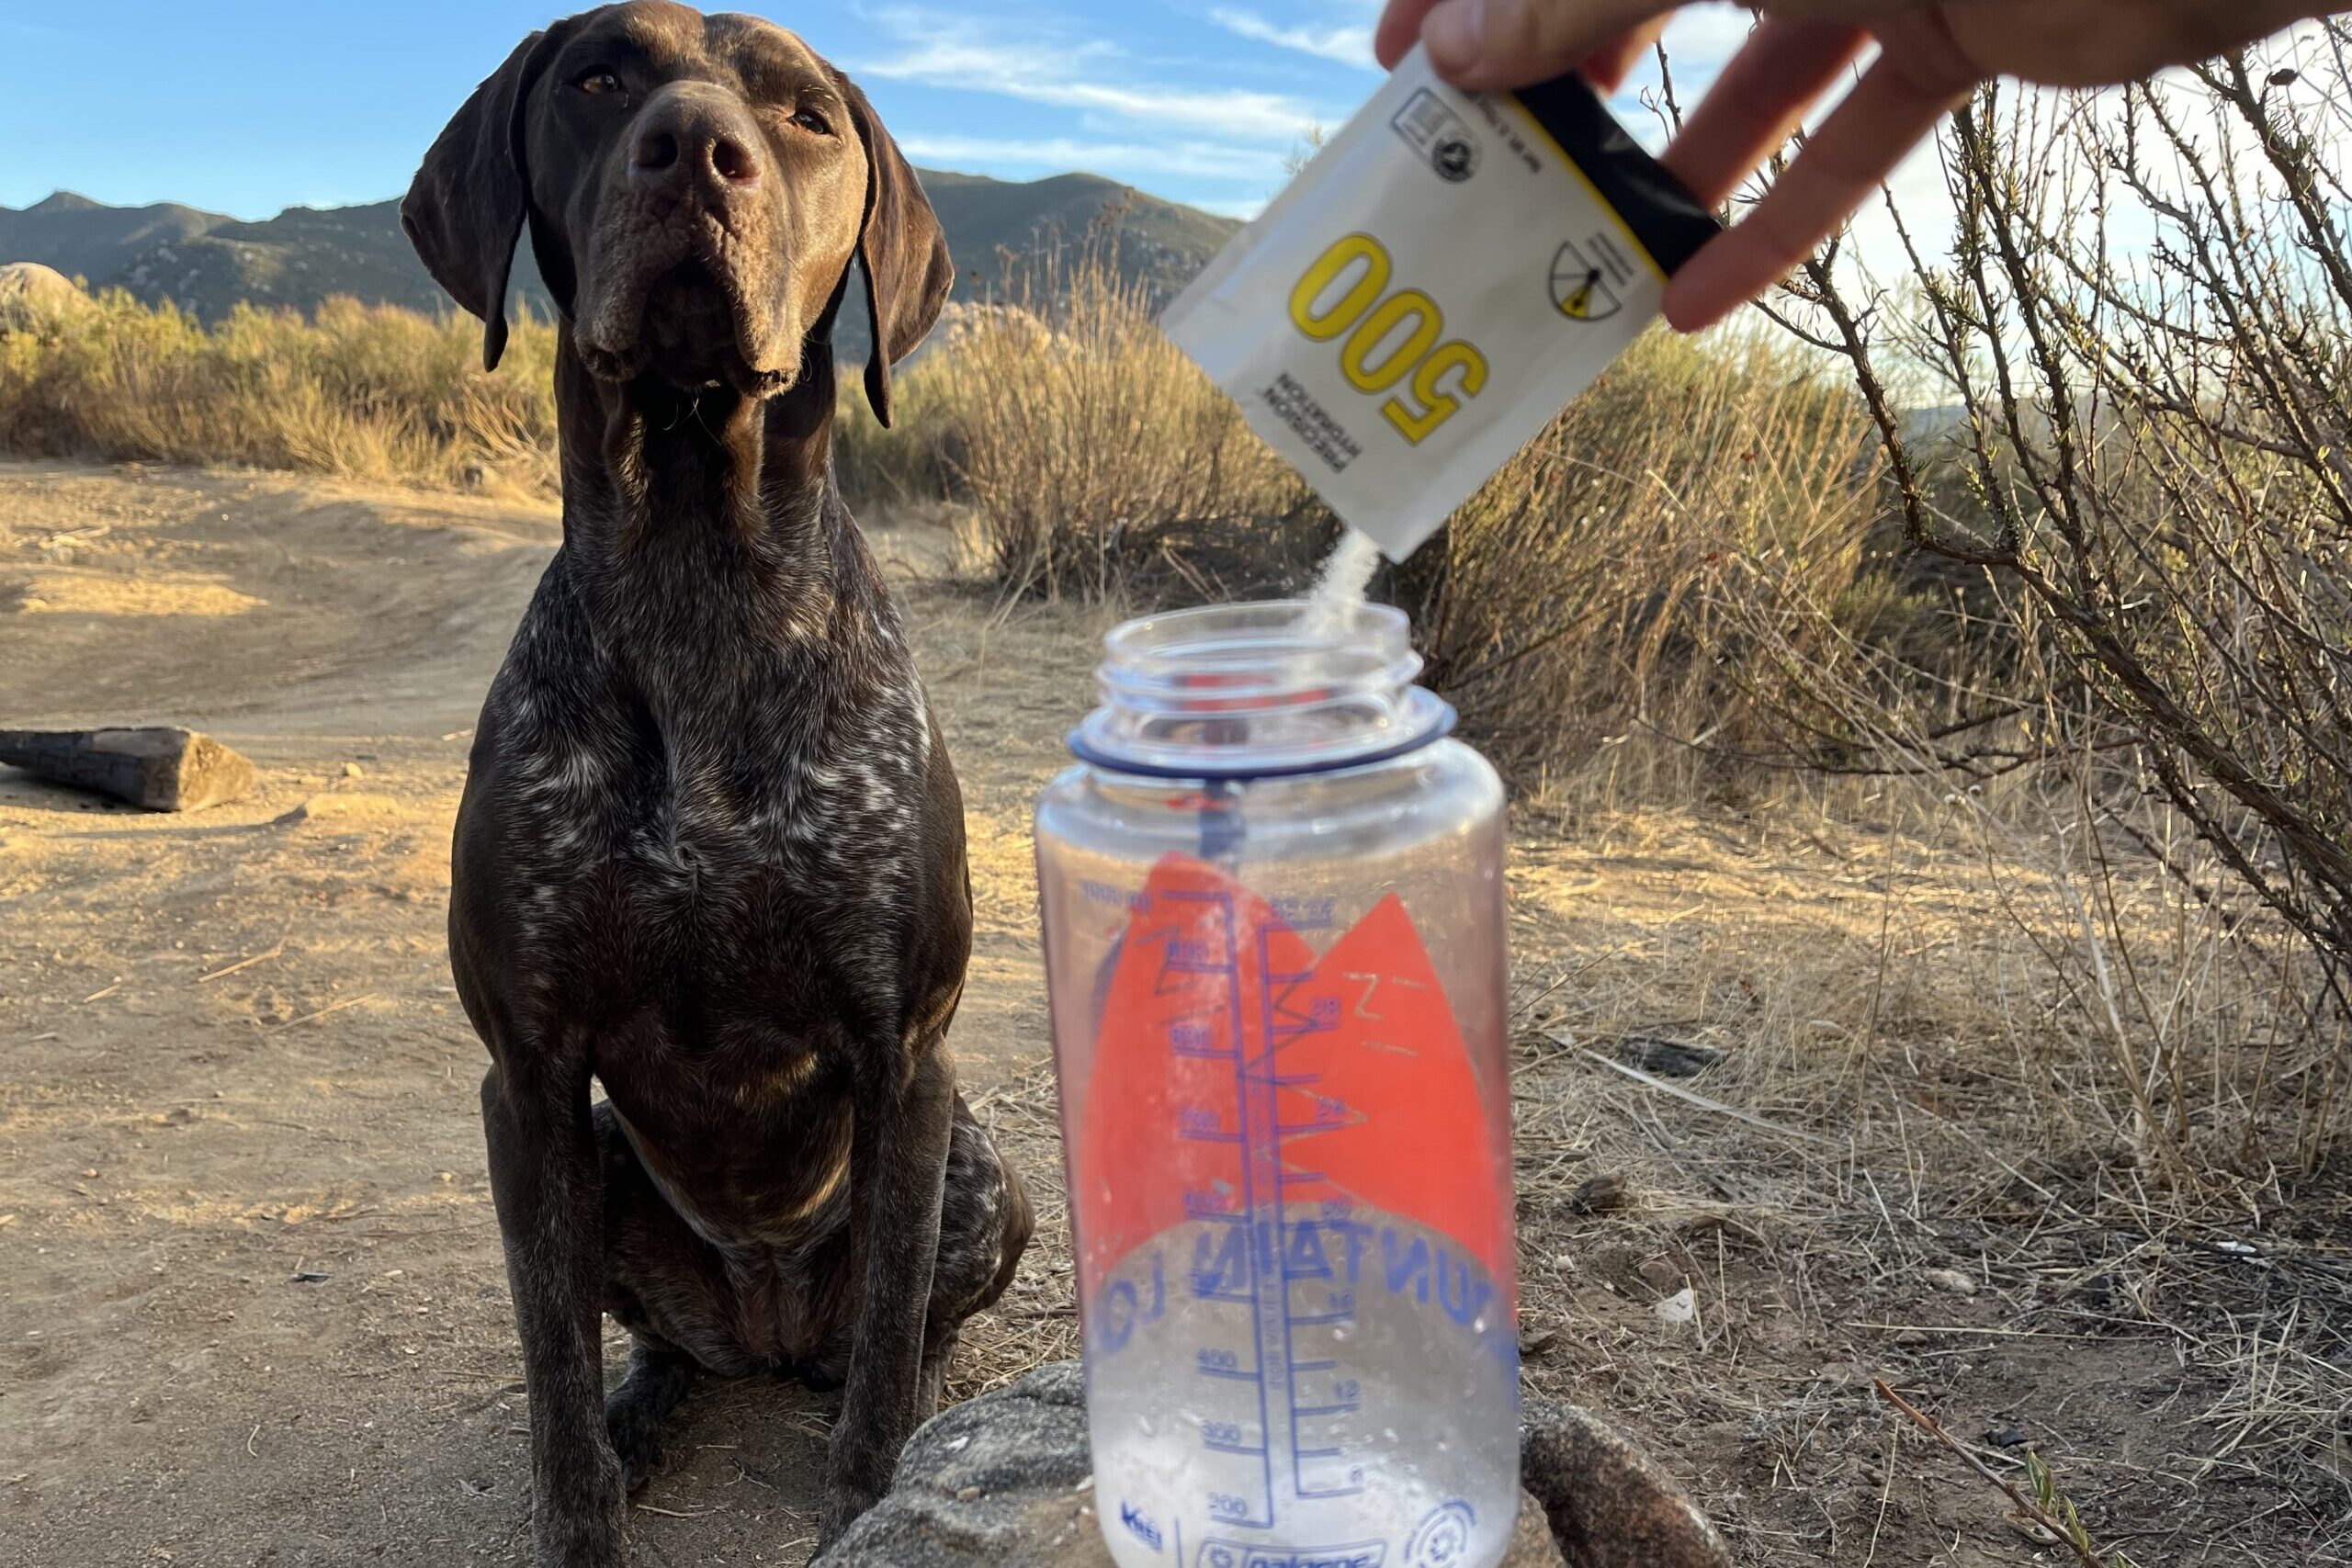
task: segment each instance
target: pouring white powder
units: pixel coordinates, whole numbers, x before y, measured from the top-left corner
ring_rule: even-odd
[[[1335,637],[1342,631],[1347,614],[1363,602],[1369,584],[1381,558],[1380,546],[1370,536],[1352,528],[1345,528],[1322,565],[1309,596],[1300,629],[1311,641]]]

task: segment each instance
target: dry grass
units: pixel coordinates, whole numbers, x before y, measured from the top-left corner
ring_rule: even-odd
[[[927,355],[904,375],[909,413],[893,432],[880,432],[859,400],[847,400],[836,440],[847,486],[866,495],[951,495],[978,514],[990,577],[1012,592],[1095,597],[1164,590],[1198,596],[1251,591],[1309,572],[1332,530],[1295,474],[1246,428],[1238,408],[1159,332],[1146,289],[1117,276],[1111,235],[1099,234],[1057,263],[1012,269],[983,303],[958,308],[942,325]]]
[[[292,312],[242,306],[209,327],[169,305],[150,308],[111,290],[91,310],[56,317],[32,331],[0,333],[0,448],[26,455],[250,466],[454,488],[551,492],[554,487],[553,329],[540,322],[517,321],[499,374],[481,372],[480,324],[455,314],[435,320],[398,309],[330,299],[310,321]]]
[[[1533,1375],[1674,1431],[1733,1425],[1763,1450],[1741,1498],[1716,1506],[1768,1562],[1773,1531],[1794,1530],[1836,1562],[1863,1561],[1884,1492],[1924,1471],[1955,1480],[1875,1402],[1866,1372],[1887,1378],[1986,1450],[1984,1433],[2010,1425],[2062,1469],[2100,1540],[2163,1525],[2130,1545],[2139,1562],[2188,1562],[2231,1521],[2278,1505],[2316,1542],[2341,1537],[2335,1427],[2351,1329],[2342,1256],[2325,1239],[2347,1212],[2341,1178],[2220,1156],[2217,1138],[2192,1172],[2166,1170],[2147,1147],[2097,971],[2122,964],[2086,909],[2102,875],[2064,840],[1892,783],[1839,823],[1801,797],[1767,801],[1737,821],[1601,818],[1572,847],[1522,852],[1514,945],[1560,957],[1521,982],[1521,1190],[1547,1195],[1525,1224],[1536,1341],[1562,1338]],[[2296,1005],[2237,972],[2196,902],[2144,864],[2109,882],[2143,973],[2179,987],[2172,1039],[2204,1073],[2206,1126],[2226,1139],[2257,1122],[2278,1075],[2324,1068],[2326,1042],[2263,1059],[2301,1025]],[[1662,1034],[1725,1052],[1693,1088],[1791,1130],[1779,1138],[1670,1100],[1598,1066],[1630,1038]],[[1695,1358],[1655,1356],[1657,1330],[1634,1309],[1687,1284],[1701,1300]],[[1567,1212],[1565,1177],[1599,1170],[1625,1177],[1631,1211],[1598,1219]],[[1933,1540],[1896,1498],[1903,1544],[1880,1543],[1880,1561],[1923,1562]],[[1877,1488],[1856,1488],[1856,1458],[1893,1443]],[[2023,1449],[1991,1444],[1991,1461],[2015,1474]],[[2244,1561],[2309,1561],[2245,1541]]]
[[[1689,801],[1724,778],[1702,750],[1752,747],[1770,714],[1750,699],[1744,647],[1702,586],[1713,563],[1731,552],[1769,552],[1827,609],[1818,634],[1861,627],[1901,600],[1886,567],[1866,563],[1861,547],[1875,503],[1867,431],[1853,402],[1784,346],[1757,337],[1701,344],[1653,333],[1504,468],[1387,586],[1412,615],[1434,686],[1448,696],[1504,769],[1543,795],[1597,784],[1607,798]]]

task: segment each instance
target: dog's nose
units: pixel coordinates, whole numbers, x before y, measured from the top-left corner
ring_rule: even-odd
[[[720,197],[757,186],[763,175],[757,133],[739,106],[716,99],[715,95],[673,93],[662,95],[647,106],[637,127],[628,168],[631,178],[647,188],[682,197],[705,185]]]

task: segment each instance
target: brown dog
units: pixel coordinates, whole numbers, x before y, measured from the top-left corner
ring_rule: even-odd
[[[905,1437],[934,1407],[960,1323],[1002,1292],[1031,1230],[1024,1191],[957,1097],[944,1042],[968,959],[970,913],[959,792],[888,596],[831,478],[829,438],[836,391],[831,335],[854,259],[863,265],[872,340],[865,394],[887,423],[890,368],[933,323],[953,275],[936,221],[917,181],[857,88],[789,34],[761,21],[644,1],[575,16],[526,40],[459,110],[425,157],[401,216],[435,278],[486,323],[485,363],[500,357],[510,257],[524,228],[560,311],[557,367],[565,533],[483,706],[454,844],[450,944],[458,990],[493,1062],[481,1089],[486,1137],[529,1394],[538,1562],[597,1568],[619,1562],[625,1490],[645,1478],[656,1429],[696,1372],[787,1372],[845,1390],[831,1448],[822,1540],[829,1542],[887,1488]],[[635,1335],[628,1376],[607,1398],[600,1352],[600,1310]]]

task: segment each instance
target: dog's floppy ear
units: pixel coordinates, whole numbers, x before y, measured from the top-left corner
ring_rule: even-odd
[[[891,423],[890,367],[911,352],[935,322],[953,282],[953,266],[939,222],[915,175],[859,88],[836,71],[835,76],[865,152],[868,169],[864,214],[857,254],[865,271],[871,343],[864,380],[868,400],[880,424]]]
[[[481,84],[439,134],[426,154],[401,207],[401,226],[432,277],[463,308],[484,321],[484,368],[495,369],[506,342],[505,298],[513,256],[528,207],[528,176],[523,156],[521,111],[531,87],[550,59],[562,29],[560,26],[525,38],[498,70]]]

